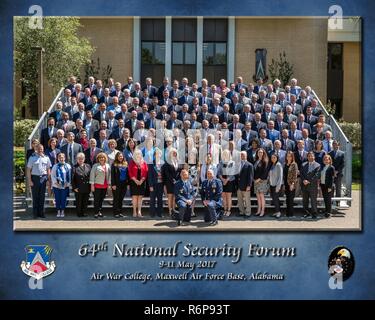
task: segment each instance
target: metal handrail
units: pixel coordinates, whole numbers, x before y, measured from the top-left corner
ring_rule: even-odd
[[[51,113],[55,106],[58,100],[60,100],[64,90],[64,88],[61,88],[55,97],[53,101],[46,112],[44,112],[38,121],[35,127],[27,139],[25,143],[25,157],[26,159],[27,150],[31,148],[31,143],[34,138],[34,137],[38,136],[39,138],[41,130],[47,125],[47,123],[48,115]],[[27,196],[29,192],[28,180],[26,177],[25,181],[26,195]],[[27,164],[28,163],[25,163],[25,168]],[[25,174],[26,172],[26,167],[25,169]]]
[[[328,113],[328,112],[317,95],[313,89],[312,92],[318,102],[319,106],[323,111],[328,120],[327,122],[331,125],[333,133],[334,138],[339,141],[341,148],[345,153],[345,165],[343,179],[343,183],[345,186],[344,194],[351,197],[352,191],[352,145],[351,143],[336,120],[333,115]]]

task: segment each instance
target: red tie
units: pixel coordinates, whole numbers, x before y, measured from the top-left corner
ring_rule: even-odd
[[[92,147],[91,152],[91,154],[90,157],[92,163],[94,160],[94,150]]]

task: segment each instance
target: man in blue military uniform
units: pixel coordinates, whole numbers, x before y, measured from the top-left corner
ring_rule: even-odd
[[[204,206],[207,207],[209,214],[209,225],[214,225],[218,224],[218,218],[219,214],[218,212],[222,206],[222,191],[223,189],[222,182],[218,179],[214,177],[214,173],[212,169],[208,169],[207,172],[207,179],[203,181],[201,191],[201,195]]]
[[[183,224],[191,221],[192,206],[194,199],[196,195],[196,191],[189,179],[189,175],[188,171],[184,169],[185,170],[181,170],[180,176],[181,178],[175,185],[175,189],[174,189],[178,210],[179,210],[177,218],[177,223],[178,227],[181,223],[181,219]]]

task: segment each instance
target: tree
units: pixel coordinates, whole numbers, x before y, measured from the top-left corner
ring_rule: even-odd
[[[285,51],[282,51],[284,52],[279,54],[279,59],[277,60],[273,59],[271,60],[271,64],[268,65],[271,78],[272,81],[276,79],[280,80],[284,86],[288,84],[294,72],[294,66],[287,61]]]
[[[26,91],[26,97],[37,96],[38,82],[37,84],[38,69],[37,56],[32,47],[39,46],[43,47],[45,51],[43,58],[44,75],[48,82],[56,91],[66,83],[68,77],[72,75],[78,75],[81,67],[91,61],[91,56],[95,49],[86,38],[78,35],[78,30],[81,25],[78,18],[70,17],[44,17],[43,22],[42,29],[35,28],[29,28],[29,17],[19,17],[15,19],[14,50],[14,59],[16,75],[21,75],[20,80]]]

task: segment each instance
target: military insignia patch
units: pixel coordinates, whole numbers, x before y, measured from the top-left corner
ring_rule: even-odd
[[[29,245],[25,247],[26,255],[26,261],[22,261],[21,266],[22,271],[29,276],[34,278],[38,280],[47,276],[53,273],[56,267],[54,261],[50,261],[52,249],[49,245]]]

